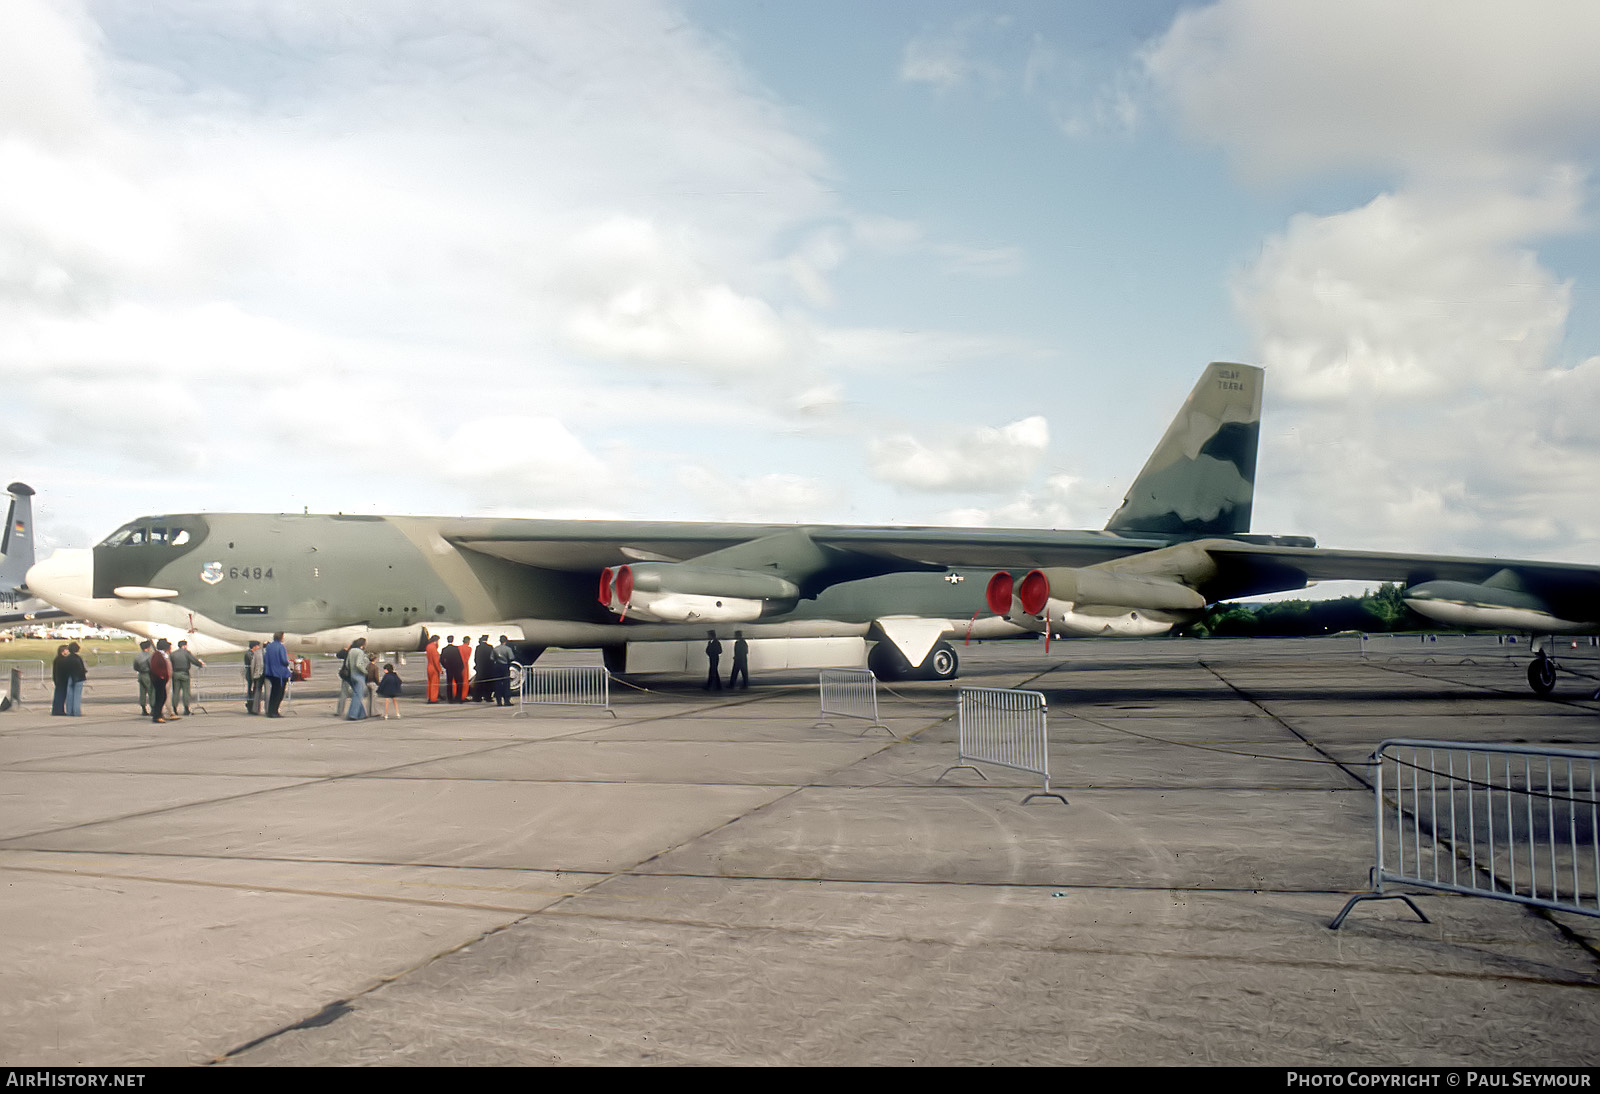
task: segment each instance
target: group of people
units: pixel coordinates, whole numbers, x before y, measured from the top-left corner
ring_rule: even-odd
[[[735,638],[732,662],[727,686],[731,690],[737,687],[748,690],[749,684],[748,658],[750,649],[741,631],[735,631]],[[705,650],[708,661],[708,678],[702,690],[722,690],[722,683],[719,671],[719,662],[723,647],[714,631],[708,631],[708,640]]]
[[[458,645],[453,634],[442,643],[433,635],[427,645],[427,703],[495,702],[496,706],[512,706],[510,687],[515,651],[505,634],[494,647],[485,633],[474,647],[468,635]],[[167,639],[143,641],[132,665],[138,677],[141,713],[159,724],[177,718],[180,702],[185,716],[192,713],[191,671],[206,663],[187,649],[187,640],[180,640],[174,650]],[[357,638],[341,651],[341,692],[334,716],[357,720],[374,715],[372,698],[383,698],[383,718],[400,718],[398,699],[403,685],[392,664],[383,664],[381,673],[366,649],[366,638]],[[247,713],[258,715],[264,694],[267,717],[281,717],[280,709],[291,674],[290,659],[280,631],[266,645],[252,639],[243,657]],[[52,669],[55,686],[52,715],[81,716],[81,697],[87,670],[76,642],[59,647]],[[741,631],[736,631],[728,688],[749,687],[748,644]],[[709,632],[705,650],[709,666],[705,690],[723,690],[719,667],[723,647],[714,630]]]
[[[194,668],[204,667],[205,662],[189,650],[187,640],[179,640],[176,650],[165,638],[153,642],[147,639],[140,643],[140,649],[133,662],[133,667],[138,679],[141,714],[152,718],[152,722],[163,723],[192,713],[193,695],[190,676]],[[177,712],[181,702],[184,715]]]
[[[262,704],[262,696],[266,696],[267,717],[281,717],[280,709],[290,677],[290,661],[287,649],[283,641],[283,632],[276,632],[271,641],[263,645],[259,640],[251,640],[243,656],[243,672],[246,685],[246,708],[249,715],[259,715]]]
[[[366,651],[365,637],[356,639],[340,651],[341,666],[339,673],[341,683],[340,694],[334,713],[335,717],[356,720],[376,716],[373,699],[380,696],[384,701],[382,718],[400,718],[398,699],[403,684],[392,663],[384,663],[380,676],[376,662]]]
[[[496,706],[511,706],[511,667],[516,660],[515,652],[507,635],[501,635],[497,646],[490,646],[489,635],[483,634],[474,649],[469,636],[464,635],[458,646],[454,635],[448,635],[442,648],[437,636],[432,636],[427,646],[427,703],[487,702],[492,698]]]

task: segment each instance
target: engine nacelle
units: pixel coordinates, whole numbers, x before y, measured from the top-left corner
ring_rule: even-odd
[[[1006,572],[995,573],[986,588],[986,600],[991,609],[1021,628],[1060,635],[1150,636],[1164,633],[1179,623],[1188,621],[1205,608],[1206,600],[1199,592],[1171,579],[1117,573],[1089,568],[1053,568],[1031,571],[1018,583]]]
[[[1170,579],[1121,574],[1088,568],[1052,568],[1030,571],[1017,586],[1017,595],[1025,612],[1038,615],[1050,601],[1082,606],[1091,605],[1176,612],[1204,610],[1206,598],[1195,590]]]
[[[777,575],[741,570],[694,566],[690,564],[650,562],[603,569],[598,594],[601,603],[624,619],[629,617],[652,622],[691,623],[728,623],[747,622],[792,609],[799,599],[799,588],[792,582]]]

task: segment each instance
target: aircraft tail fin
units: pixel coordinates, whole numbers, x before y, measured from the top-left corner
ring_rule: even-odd
[[[32,498],[35,492],[31,487],[16,481],[7,487],[11,500],[3,534],[0,534],[0,589],[10,590],[22,587],[28,570],[36,560],[33,533]]]
[[[1259,367],[1226,363],[1210,364],[1130,488],[1122,504],[1105,527],[1109,531],[1204,535],[1225,535],[1249,532],[1258,446],[1263,370]]]

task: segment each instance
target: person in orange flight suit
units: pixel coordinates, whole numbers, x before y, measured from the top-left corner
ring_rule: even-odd
[[[439,702],[439,688],[442,671],[442,665],[439,653],[439,638],[435,635],[430,635],[426,648],[427,660],[427,702],[431,704]]]
[[[467,702],[469,697],[469,685],[472,662],[472,646],[470,635],[465,635],[460,645],[463,663],[463,670],[457,702]]]

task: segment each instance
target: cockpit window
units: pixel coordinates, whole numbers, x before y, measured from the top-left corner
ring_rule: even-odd
[[[101,546],[110,547],[119,547],[144,543],[144,530],[140,527],[133,525],[127,525],[119,529],[104,540]]]
[[[117,547],[141,545],[152,545],[179,546],[189,543],[192,539],[189,529],[162,525],[149,525],[141,523],[132,523],[122,527],[101,543],[103,547]]]

